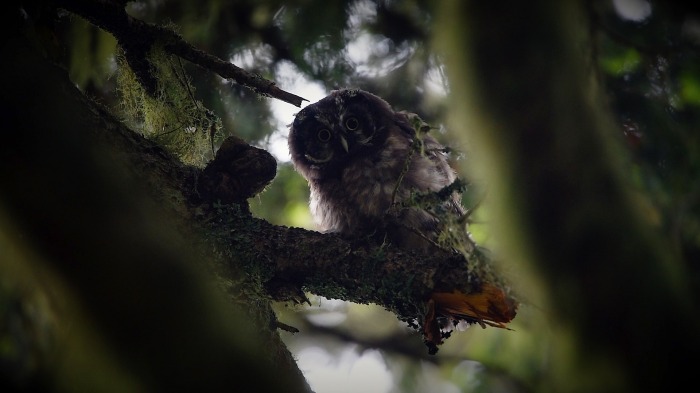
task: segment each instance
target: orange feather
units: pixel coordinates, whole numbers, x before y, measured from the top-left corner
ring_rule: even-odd
[[[423,331],[426,342],[431,349],[431,353],[435,353],[438,345],[443,342],[443,334],[440,329],[436,317],[444,317],[455,320],[465,320],[478,323],[483,327],[487,325],[495,327],[507,329],[506,324],[516,316],[518,303],[507,295],[505,291],[495,285],[484,284],[479,292],[465,294],[459,291],[447,292],[434,292],[428,302],[428,311],[425,318]]]

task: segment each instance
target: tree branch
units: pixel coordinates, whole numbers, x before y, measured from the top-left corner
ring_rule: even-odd
[[[261,95],[278,99],[299,107],[305,99],[281,89],[272,81],[266,79],[257,74],[253,74],[233,64],[198,49],[187,42],[179,35],[170,29],[149,24],[128,15],[124,9],[124,5],[117,2],[104,0],[57,0],[56,6],[82,17],[94,25],[112,34],[124,49],[126,58],[129,65],[134,71],[146,89],[151,93],[155,92],[155,79],[150,73],[150,66],[147,60],[147,54],[153,45],[160,43],[167,52],[180,57],[215,73],[226,79],[234,81],[239,84],[249,88]]]

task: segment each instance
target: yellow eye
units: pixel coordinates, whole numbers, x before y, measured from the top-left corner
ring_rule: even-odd
[[[349,117],[345,122],[345,126],[348,130],[353,131],[359,128],[359,121],[354,117]]]
[[[317,137],[319,141],[324,142],[328,142],[331,138],[331,134],[329,130],[324,128],[325,129],[320,129],[317,134]]]

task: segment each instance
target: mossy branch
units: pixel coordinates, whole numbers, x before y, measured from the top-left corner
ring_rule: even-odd
[[[273,82],[196,48],[187,42],[178,34],[169,28],[153,25],[131,17],[126,13],[123,2],[103,0],[96,1],[90,0],[57,0],[56,6],[82,17],[97,27],[106,31],[113,35],[124,49],[127,62],[137,75],[147,91],[154,92],[156,88],[155,78],[150,74],[150,68],[146,55],[155,43],[161,43],[165,51],[173,55],[178,56],[217,74],[224,78],[251,89],[261,95],[278,99],[299,107],[305,99],[281,89]]]
[[[243,280],[257,283],[265,290],[262,296],[279,301],[304,301],[304,290],[326,297],[380,305],[396,313],[400,320],[412,321],[423,317],[425,302],[432,292],[458,290],[468,294],[477,291],[484,275],[470,268],[462,255],[436,250],[430,254],[410,253],[386,244],[378,244],[371,237],[348,240],[337,235],[275,225],[253,217],[248,213],[246,198],[250,197],[274,176],[274,170],[266,171],[247,170],[248,166],[271,166],[269,153],[247,145],[236,139],[224,142],[216,158],[204,170],[183,164],[175,156],[168,154],[154,143],[137,135],[120,124],[115,124],[104,136],[110,144],[129,154],[129,164],[139,176],[162,185],[152,187],[155,199],[171,204],[170,210],[179,212],[190,219],[189,225],[197,227],[219,252],[226,265],[220,271],[236,271],[248,275]],[[232,153],[249,158],[238,160],[231,158]],[[224,277],[230,280],[239,280],[239,277]],[[237,162],[244,164],[236,170]],[[110,114],[102,113],[109,120]]]
[[[422,308],[430,293],[436,290],[449,291],[456,289],[469,293],[474,291],[480,284],[479,277],[466,268],[466,262],[462,256],[446,252],[437,252],[430,255],[408,253],[390,245],[378,245],[367,239],[348,240],[333,234],[324,234],[302,229],[271,225],[265,221],[252,218],[242,220],[240,216],[219,210],[215,231],[228,233],[229,250],[240,259],[254,263],[260,280],[272,298],[282,301],[303,301],[302,289],[327,297],[362,303],[373,303],[381,305],[394,312],[402,319],[411,320],[422,316]],[[220,221],[221,216],[232,218],[227,224]]]

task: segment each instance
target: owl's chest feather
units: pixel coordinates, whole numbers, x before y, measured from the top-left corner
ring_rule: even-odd
[[[409,195],[411,186],[415,186],[408,176],[401,177],[407,166],[414,167],[416,163],[408,160],[410,145],[409,140],[390,137],[384,147],[373,154],[357,157],[348,163],[337,176],[311,185],[311,210],[322,230],[349,233],[375,227],[379,224],[392,204],[404,199]]]

